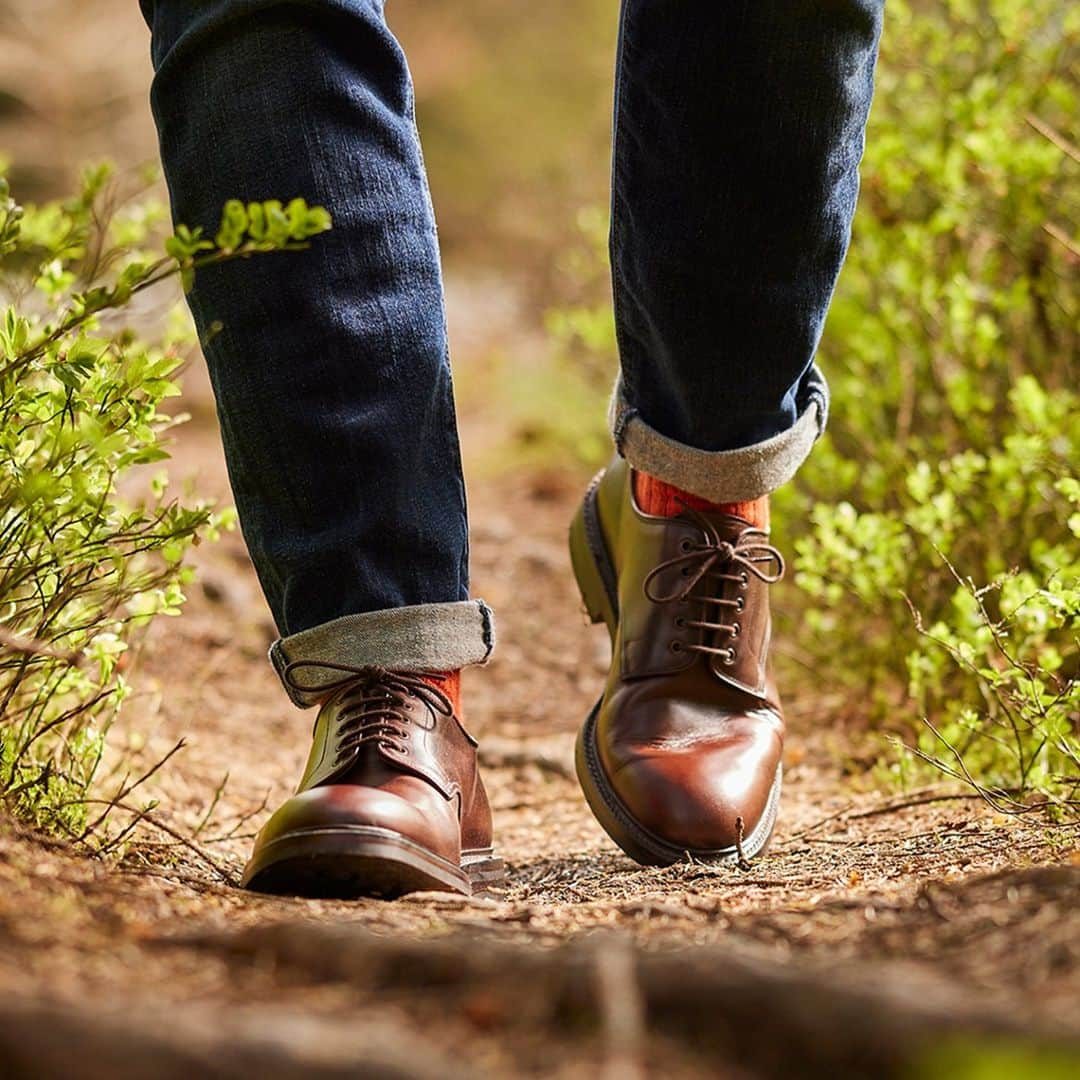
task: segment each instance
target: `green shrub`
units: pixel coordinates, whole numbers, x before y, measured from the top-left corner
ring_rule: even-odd
[[[1012,423],[999,448],[961,451],[931,467],[925,460],[913,461],[893,497],[897,509],[857,511],[850,501],[817,503],[810,512],[811,532],[795,541],[797,582],[813,603],[802,608],[803,646],[829,665],[830,678],[847,686],[863,708],[869,699],[879,721],[900,732],[921,759],[954,777],[976,784],[1000,810],[1023,810],[1015,795],[1029,791],[1057,801],[1070,800],[1080,780],[1080,742],[1075,729],[1080,703],[1075,640],[1080,623],[1080,485],[1072,474],[1080,457],[1080,401],[1068,391],[1050,395],[1028,374],[1006,396]],[[903,760],[890,766],[899,779],[912,772]],[[845,663],[828,663],[834,647]],[[911,727],[915,717],[925,718],[922,731]],[[867,696],[868,681],[878,692]]]
[[[22,209],[0,175],[0,667],[0,788],[8,809],[45,827],[82,837],[101,821],[87,809],[110,721],[128,692],[123,658],[134,636],[153,616],[178,614],[190,572],[182,563],[186,550],[202,536],[211,536],[227,517],[198,502],[186,505],[169,494],[166,473],[156,472],[145,495],[133,500],[120,493],[132,490],[132,470],[166,459],[165,434],[179,420],[162,411],[164,401],[180,392],[174,378],[181,359],[174,341],[149,345],[116,315],[133,296],[177,273],[187,282],[206,263],[294,247],[330,225],[326,212],[303,204],[228,205],[214,241],[181,227],[166,243],[167,256],[155,259],[142,249],[161,212],[142,204],[111,211],[115,198],[107,167],[88,170],[81,192],[70,200]]]
[[[1066,125],[1075,123],[1078,87],[1067,77],[1080,59],[1080,17],[1049,0],[985,3],[894,2],[889,10],[852,248],[829,320],[821,355],[837,400],[829,434],[781,502],[781,517],[798,522],[808,509],[813,527],[795,543],[798,583],[813,601],[802,615],[803,647],[829,665],[830,676],[863,701],[870,683],[878,719],[900,728],[926,757],[963,776],[965,766],[983,786],[1068,800],[1079,777],[1077,629],[1080,625],[1080,562],[1075,501],[1080,447],[1080,403],[1076,396],[1077,321],[1076,256],[1058,215],[1067,212],[1077,164]],[[911,716],[926,716],[927,728],[915,737]]]
[[[902,782],[925,760],[982,786],[1000,808],[1017,810],[1016,793],[1029,791],[1066,804],[1080,779],[1077,633],[1080,623],[1077,479],[1080,445],[1076,271],[1080,250],[1068,220],[1080,153],[1075,145],[1080,14],[1052,0],[890,1],[851,249],[828,320],[820,357],[835,396],[829,431],[797,478],[775,498],[781,545],[796,552],[794,576],[802,596],[784,596],[782,636],[852,704],[848,712],[901,734],[917,752],[893,767]],[[571,391],[583,387],[580,407],[535,420],[521,403],[531,437],[566,438],[576,457],[600,461],[601,408],[614,368],[614,337],[607,299],[577,261],[568,266],[572,298],[550,321],[559,350],[550,375]],[[586,435],[565,433],[562,419],[590,409],[596,418]]]

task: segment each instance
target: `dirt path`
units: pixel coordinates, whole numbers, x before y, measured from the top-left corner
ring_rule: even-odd
[[[1074,831],[1041,829],[993,816],[973,801],[929,803],[881,814],[888,802],[852,764],[808,680],[787,697],[791,726],[784,810],[774,848],[749,871],[694,865],[642,870],[621,855],[592,821],[572,777],[573,735],[599,689],[607,658],[605,636],[580,617],[562,537],[583,477],[502,475],[472,485],[475,589],[499,611],[501,646],[490,668],[466,676],[467,719],[481,739],[509,883],[503,894],[481,900],[422,894],[399,902],[328,903],[253,897],[233,888],[253,833],[270,809],[291,792],[306,752],[309,718],[285,703],[264,659],[273,632],[238,535],[199,550],[200,579],[184,617],[158,624],[143,650],[136,696],[118,733],[145,768],[183,737],[187,745],[151,782],[158,821],[177,835],[145,829],[117,866],[88,860],[3,827],[0,843],[0,1054],[13,1075],[147,1076],[216,1075],[318,1076],[587,1075],[888,1075],[917,1066],[941,1032],[1077,1032],[1080,983],[1080,863]],[[196,417],[180,436],[173,473],[227,499],[227,485],[205,384],[194,375],[187,403]],[[494,419],[465,408],[462,427],[470,476],[484,475]]]

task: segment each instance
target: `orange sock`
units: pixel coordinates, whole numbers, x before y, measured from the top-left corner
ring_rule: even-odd
[[[460,720],[462,716],[461,705],[461,685],[460,670],[448,672],[421,676],[424,681],[447,696],[453,707],[456,715]]]
[[[769,530],[769,497],[765,496],[754,500],[729,503],[714,503],[693,494],[682,491],[676,487],[640,471],[634,470],[632,475],[634,497],[642,511],[655,516],[674,517],[683,512],[684,506],[701,511],[725,513],[739,517],[757,528]]]

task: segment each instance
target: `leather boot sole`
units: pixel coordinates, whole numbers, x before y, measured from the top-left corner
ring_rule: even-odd
[[[590,713],[578,736],[575,756],[576,772],[585,797],[595,817],[611,838],[628,855],[640,864],[664,866],[687,860],[735,863],[753,858],[766,850],[776,822],[782,784],[782,765],[778,765],[764,813],[752,831],[737,845],[719,849],[689,849],[670,843],[641,826],[622,802],[608,780],[603,768],[596,743],[595,724],[602,697]],[[597,488],[603,473],[595,477],[571,526],[570,545],[572,564],[587,614],[593,623],[605,622],[613,642],[618,618],[617,576],[603,537],[596,502]]]
[[[364,897],[391,899],[415,891],[452,891],[467,895],[482,893],[505,879],[504,863],[489,849],[465,852],[459,867],[394,831],[371,826],[336,826],[288,832],[264,846],[245,868],[241,886],[255,892],[313,898],[354,899]]]

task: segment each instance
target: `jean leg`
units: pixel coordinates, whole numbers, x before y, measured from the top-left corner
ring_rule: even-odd
[[[213,231],[225,200],[303,197],[330,210],[335,225],[305,252],[269,255],[200,271],[189,300],[205,344],[231,480],[244,535],[280,632],[293,636],[341,619],[415,605],[458,605],[468,597],[467,521],[452,393],[435,225],[414,119],[412,85],[402,51],[386,26],[379,0],[141,0],[151,30],[155,72],[152,101],[175,219]]]
[[[702,494],[729,493],[754,457],[787,454],[770,473],[746,475],[738,498],[752,497],[788,478],[825,424],[826,384],[812,364],[832,292],[848,245],[884,0],[624,0],[617,77],[611,244],[617,323],[622,375],[612,416],[617,442],[633,464],[634,449],[654,467],[678,471],[688,449],[714,454],[752,450],[737,458],[703,457],[690,470]]]

